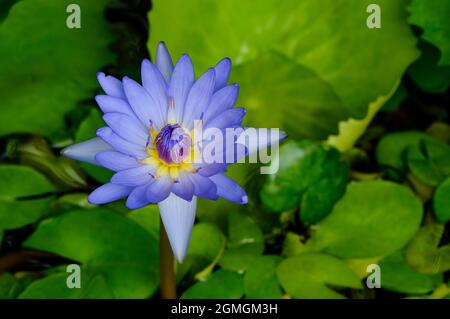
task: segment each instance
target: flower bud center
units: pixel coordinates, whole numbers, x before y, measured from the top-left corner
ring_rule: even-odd
[[[155,139],[155,144],[157,152],[159,157],[169,164],[174,163],[181,163],[186,156],[190,153],[191,139],[189,133],[177,124],[171,125],[169,124],[162,128],[158,134]]]

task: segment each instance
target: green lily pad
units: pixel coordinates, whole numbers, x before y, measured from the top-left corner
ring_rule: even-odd
[[[290,257],[301,254],[305,252],[305,245],[301,242],[302,238],[301,236],[292,232],[288,232],[284,240],[283,245],[282,255],[285,257]]]
[[[437,220],[441,223],[445,223],[450,220],[450,177],[447,177],[438,187],[434,195],[433,200],[433,206]]]
[[[194,3],[181,0],[169,0],[155,3],[148,19],[153,23],[148,47],[152,51],[160,40],[165,40],[175,59],[185,52],[189,53],[198,71],[203,71],[224,57],[229,56],[235,65],[255,64],[254,70],[261,66],[260,72],[253,72],[244,77],[237,72],[231,77],[242,86],[242,93],[254,110],[248,114],[248,120],[257,119],[262,114],[272,114],[275,124],[281,112],[282,118],[294,117],[298,120],[296,129],[290,131],[291,136],[305,133],[303,127],[311,127],[311,122],[318,120],[310,101],[317,101],[324,91],[312,89],[305,93],[306,102],[295,102],[296,90],[304,90],[298,76],[291,76],[296,69],[293,65],[289,71],[289,61],[284,65],[268,62],[255,62],[270,50],[286,56],[303,67],[308,69],[329,85],[343,104],[329,103],[327,111],[321,113],[320,122],[336,123],[327,130],[336,133],[338,121],[351,117],[363,118],[366,114],[369,103],[391,91],[407,67],[418,55],[414,37],[406,20],[405,8],[406,0],[396,1],[382,0],[377,3],[383,8],[383,29],[372,30],[366,27],[366,9],[370,1],[325,0],[320,2],[312,0],[299,1],[291,0],[281,2],[276,0],[250,1],[231,0],[224,2],[205,0]],[[277,87],[284,88],[279,92],[289,92],[287,97],[280,97],[275,88],[271,88],[273,78],[278,79],[284,83],[276,83]],[[323,86],[307,71],[299,69],[305,82],[309,78],[317,83],[319,88]],[[258,91],[258,100],[253,103],[245,90]],[[307,136],[320,136],[320,132],[306,132]],[[291,107],[293,102],[298,106],[295,110]],[[180,21],[192,21],[187,24]]]
[[[333,148],[306,140],[299,142],[290,141],[280,148],[280,166],[277,174],[269,175],[261,191],[261,200],[268,209],[275,212],[281,212],[300,205],[300,216],[303,222],[310,224],[316,223],[322,219],[331,211],[334,204],[344,193],[347,182],[349,170],[347,162],[343,161],[339,152]]]
[[[80,279],[81,283],[80,288],[68,288],[66,281],[70,274],[66,273],[57,273],[36,281],[29,285],[19,296],[20,299],[109,299],[114,298],[114,293],[102,275],[96,274],[85,267],[82,267]]]
[[[410,265],[417,271],[427,274],[434,274],[446,271],[450,269],[450,244],[438,247],[444,232],[444,225],[440,224],[427,224],[420,229],[420,230],[407,246],[405,255],[408,263]]]
[[[250,217],[237,213],[232,213],[229,215],[228,236],[227,247],[220,261],[221,267],[225,269],[240,272],[245,271],[253,262],[255,257],[262,255],[264,248],[264,240],[263,233]]]
[[[307,253],[284,260],[277,268],[277,276],[284,290],[295,298],[312,298],[316,299],[329,298],[344,298],[344,296],[328,286],[331,285],[335,287],[361,289],[362,287],[360,280],[352,270],[342,261],[334,257],[325,254]]]
[[[376,159],[380,165],[396,169],[402,172],[405,172],[407,168],[405,157],[406,157],[405,152],[408,146],[413,145],[418,145],[421,140],[433,140],[435,139],[431,136],[419,131],[405,131],[401,132],[398,132],[385,135],[379,142],[376,149]]]
[[[408,72],[409,75],[420,88],[425,91],[435,93],[444,93],[450,85],[450,66],[440,66],[438,63],[440,57],[440,53],[438,49],[429,43],[423,41],[418,44],[422,51],[422,56],[409,67]]]
[[[81,28],[69,29],[66,25],[66,19],[69,15],[66,11],[67,6],[74,2],[69,0],[37,0],[17,2],[11,9],[7,18],[0,24],[0,70],[0,90],[2,97],[2,107],[0,111],[0,136],[14,132],[28,132],[51,136],[67,131],[64,121],[64,115],[76,107],[78,102],[91,97],[98,86],[95,73],[113,60],[113,55],[108,47],[113,38],[110,29],[104,18],[104,9],[109,0],[96,1],[80,0],[76,2],[81,7]]]
[[[51,195],[55,190],[52,184],[42,175],[31,168],[26,166],[12,165],[0,165],[0,242],[3,230],[10,229],[19,228],[37,221],[48,214],[50,205],[54,198]]]
[[[345,258],[364,258],[380,256],[385,256],[403,247],[413,236],[419,228],[422,218],[422,205],[420,201],[407,187],[387,181],[368,181],[349,184],[345,196],[334,206],[333,211],[322,221],[318,224],[311,238],[307,243],[310,249],[322,250],[328,253]]]
[[[210,275],[213,269],[220,259],[225,248],[226,241],[225,237],[218,227],[213,224],[205,223],[199,223],[194,226],[191,237],[188,252],[188,258],[196,260],[191,264],[195,265],[193,270],[196,274],[196,279],[203,280]]]
[[[389,99],[382,107],[380,111],[385,112],[391,112],[397,109],[403,101],[407,98],[408,94],[408,93],[402,81],[397,89],[393,95]]]
[[[219,270],[210,275],[207,280],[198,282],[183,293],[182,298],[189,299],[218,299],[216,298],[225,299],[237,299],[242,297],[244,293],[244,288],[242,276],[234,272]]]
[[[442,275],[428,275],[417,272],[408,265],[405,259],[403,251],[398,251],[393,254],[383,259],[380,264],[381,274],[381,284],[382,288],[394,292],[410,294],[424,294],[433,291],[436,287],[442,283],[443,277]]]
[[[240,84],[240,93],[237,105],[244,105],[248,111],[244,121],[244,125],[258,127],[277,127],[289,132],[290,138],[298,138],[303,137],[323,139],[330,134],[336,132],[336,123],[347,118],[351,115],[343,106],[340,100],[328,83],[321,78],[310,68],[298,64],[286,57],[276,53],[271,52],[260,56],[253,60],[234,68],[230,81]],[[261,76],[255,77],[256,74],[266,74],[271,76]],[[269,112],[268,108],[275,110]],[[317,121],[320,116],[321,121]]]
[[[450,37],[450,26],[448,22],[448,18],[450,11],[450,3],[445,0],[429,0],[425,1],[421,0],[412,0],[408,9],[410,13],[409,21],[414,24],[422,28],[423,30],[422,38],[432,43],[440,49],[441,53],[441,57],[438,65],[450,65],[450,45],[448,40]]]
[[[26,275],[15,276],[10,273],[6,272],[0,275],[0,299],[13,299],[17,298],[20,293],[31,283],[32,279],[30,275]]]
[[[273,255],[267,255],[263,256],[255,257],[252,267],[249,267],[245,273],[244,278],[244,286],[246,298],[260,299],[263,298],[280,298],[282,294],[281,289],[276,276],[276,270],[277,266],[281,261],[281,257]]]
[[[159,238],[160,234],[160,214],[159,209],[157,205],[148,205],[139,209],[133,210],[128,213],[128,217],[137,223],[142,227],[149,233],[151,234],[153,238]]]
[[[155,291],[158,285],[158,240],[131,219],[121,214],[106,208],[95,208],[87,210],[76,210],[47,220],[41,223],[37,229],[24,243],[25,247],[51,252],[81,263],[95,273],[103,276],[107,284],[111,289],[116,298],[145,298],[151,296]],[[48,291],[52,297],[59,292]],[[67,296],[63,294],[61,298]]]
[[[427,184],[433,186],[437,185],[450,175],[450,148],[448,145],[437,140],[421,140],[418,145],[412,145],[407,148],[406,159],[408,166],[412,173],[422,181]]]
[[[15,3],[19,1],[20,0],[3,0],[1,4],[0,2],[0,22],[6,18],[11,8]]]

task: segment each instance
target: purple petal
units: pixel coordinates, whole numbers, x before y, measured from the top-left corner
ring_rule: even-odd
[[[190,201],[191,201],[194,193],[194,185],[191,181],[187,176],[186,172],[182,172],[177,181],[173,184],[172,188],[172,192],[179,197],[180,197],[185,200]]]
[[[108,150],[112,150],[112,147],[108,144],[104,142],[101,138],[96,137],[89,140],[79,143],[75,144],[63,149],[61,152],[62,155],[69,158],[80,161],[85,162],[96,165],[100,165],[96,161],[95,156],[99,153]]]
[[[216,79],[214,91],[216,91],[224,87],[226,84],[228,80],[231,69],[231,61],[229,58],[225,58],[220,61],[217,64],[214,68],[215,70],[216,75]]]
[[[102,166],[111,170],[115,171],[119,171],[137,167],[141,165],[137,161],[134,157],[115,151],[103,151],[105,152],[98,153],[95,157],[96,161]]]
[[[129,195],[133,188],[121,185],[111,184],[113,183],[108,183],[101,186],[95,190],[88,196],[88,200],[90,203],[98,205],[107,203],[121,199]]]
[[[105,93],[111,96],[123,99],[125,98],[125,96],[123,88],[121,81],[112,76],[107,76],[102,72],[98,72],[97,74],[97,78],[101,86]]]
[[[150,204],[150,203],[147,198],[146,194],[148,186],[147,184],[134,188],[128,197],[126,203],[126,207],[130,209],[138,209],[146,206]]]
[[[134,118],[136,118],[136,116],[131,108],[131,107],[126,100],[117,98],[107,95],[97,95],[95,98],[96,101],[103,113],[121,113],[126,114]]]
[[[182,126],[188,129],[192,129],[194,125],[194,120],[200,120],[202,114],[203,114],[207,107],[214,91],[215,79],[215,73],[214,69],[209,69],[194,83],[188,95],[183,115],[183,124]]]
[[[111,129],[118,135],[128,141],[140,145],[145,145],[147,141],[149,136],[146,129],[139,120],[137,121],[127,115],[119,113],[108,113],[103,116],[104,120]]]
[[[196,173],[194,174],[190,174],[189,177],[192,182],[194,185],[194,194],[197,196],[212,200],[217,200],[218,197],[217,192],[217,188],[215,184],[207,177],[202,176]]]
[[[226,110],[232,108],[236,102],[238,96],[239,90],[239,86],[236,84],[231,84],[226,86],[214,93],[212,97],[208,107],[205,112],[203,119],[204,123],[206,123],[210,120]]]
[[[119,184],[127,186],[138,186],[146,184],[154,180],[153,175],[156,168],[150,165],[141,165],[141,166],[120,171],[113,175],[111,179],[111,183]]]
[[[148,157],[148,155],[145,151],[145,145],[138,145],[130,142],[120,137],[116,134],[108,127],[104,127],[97,130],[97,135],[110,145],[113,149],[122,153],[136,157],[138,159],[144,159]]]
[[[173,116],[173,120],[177,123],[180,123],[182,119],[183,114],[187,97],[192,86],[194,81],[194,71],[192,63],[188,55],[184,54],[178,61],[173,72],[171,80],[169,87],[169,95],[173,100],[169,104],[169,121]]]
[[[156,103],[146,90],[135,81],[127,77],[123,79],[124,88],[127,98],[133,110],[136,115],[146,128],[149,128],[151,123],[155,124],[159,129],[165,124],[164,119],[162,115],[159,111],[159,109]]]
[[[157,203],[164,200],[165,199],[169,196],[173,182],[172,181],[169,176],[160,176],[160,177],[154,180],[154,182],[149,185],[147,192],[147,199],[152,203]]]
[[[200,175],[208,176],[208,170],[221,169],[224,169],[219,165],[235,163],[238,159],[247,155],[246,144],[237,143],[238,138],[244,130],[240,127],[232,127],[226,129],[234,129],[230,133],[225,129],[220,130],[225,140],[219,139],[205,139],[202,141],[201,150],[202,155],[201,162],[195,166],[209,168],[205,171]],[[222,171],[213,171],[214,175]],[[205,134],[202,138],[206,138]]]
[[[227,171],[227,168],[225,163],[214,163],[210,164],[206,164],[200,165],[197,171],[198,173],[199,174],[203,176],[208,177],[215,175],[219,173],[223,173]]]
[[[173,63],[169,53],[166,46],[164,42],[160,42],[157,47],[156,58],[156,65],[167,83],[170,83],[171,76],[173,71]]]
[[[222,174],[218,174],[210,177],[210,179],[214,182],[217,187],[217,194],[221,197],[230,201],[240,204],[247,204],[248,200],[248,197],[246,193],[235,181],[228,177]]]
[[[162,221],[168,236],[174,255],[179,262],[182,262],[186,255],[190,237],[195,218],[197,203],[196,197],[193,197],[192,201],[187,201],[173,194],[158,204]]]
[[[233,108],[225,111],[219,114],[211,120],[204,125],[204,129],[212,128],[223,129],[240,125],[247,111],[243,108]]]
[[[161,73],[155,65],[148,60],[144,59],[141,66],[142,80],[142,84],[144,88],[148,93],[151,97],[155,103],[153,113],[157,114],[156,118],[160,118],[163,122],[164,125],[167,121],[168,100],[167,91],[167,84],[163,77]]]

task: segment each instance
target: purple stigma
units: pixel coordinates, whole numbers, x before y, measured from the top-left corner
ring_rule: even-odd
[[[155,142],[156,149],[159,157],[169,164],[172,163],[181,163],[184,158],[190,151],[191,144],[191,140],[189,134],[182,128],[177,124],[173,125],[167,125],[163,127],[156,137]]]

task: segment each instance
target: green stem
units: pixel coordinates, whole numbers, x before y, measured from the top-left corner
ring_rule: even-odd
[[[160,288],[161,298],[166,299],[176,299],[176,284],[174,266],[174,260],[172,251],[168,237],[161,219],[160,226]]]

